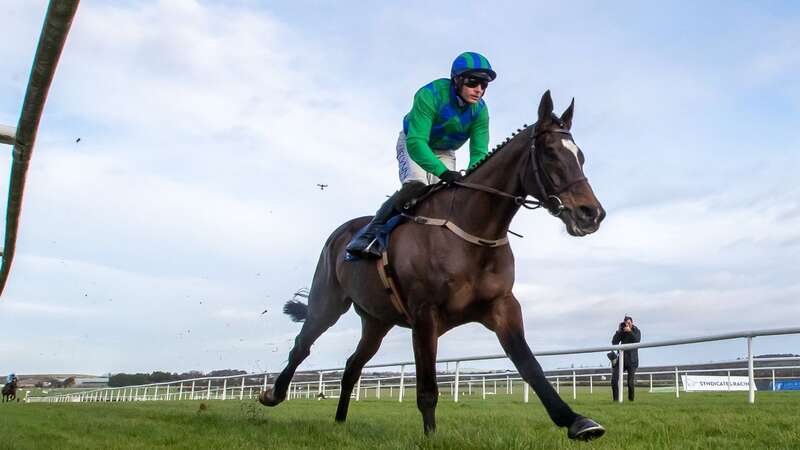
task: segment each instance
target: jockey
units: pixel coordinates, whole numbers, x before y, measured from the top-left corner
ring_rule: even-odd
[[[10,373],[7,377],[7,384],[10,383],[11,383],[16,379],[16,375],[14,373]]]
[[[415,94],[412,109],[403,119],[403,130],[399,133],[396,148],[400,179],[402,187],[381,206],[363,232],[356,235],[346,248],[348,253],[362,257],[381,257],[381,250],[377,244],[376,236],[382,226],[391,218],[406,208],[407,203],[424,193],[428,186],[440,182],[450,183],[462,179],[462,174],[456,170],[455,151],[468,140],[470,153],[469,168],[473,167],[488,154],[489,122],[488,108],[482,98],[489,83],[497,77],[486,57],[474,52],[461,53],[453,62],[450,77],[435,80],[419,89]]]

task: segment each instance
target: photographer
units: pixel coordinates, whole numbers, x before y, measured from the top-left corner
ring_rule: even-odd
[[[612,345],[638,343],[641,339],[641,332],[633,323],[633,319],[627,315],[620,324],[612,339]],[[638,349],[624,350],[623,369],[628,372],[627,384],[628,390],[628,397],[630,401],[634,401],[634,395],[635,373],[638,366]],[[611,379],[612,389],[612,394],[614,401],[618,401],[620,393],[618,391],[619,371],[617,365],[620,359],[616,358],[612,363],[612,375]]]

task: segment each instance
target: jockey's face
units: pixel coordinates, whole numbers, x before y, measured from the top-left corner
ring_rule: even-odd
[[[481,83],[463,82],[460,89],[459,95],[466,103],[473,104],[478,103],[482,97],[485,92],[485,87],[487,84],[486,82]]]

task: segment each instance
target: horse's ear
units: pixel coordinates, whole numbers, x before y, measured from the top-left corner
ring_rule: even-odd
[[[538,110],[538,120],[540,124],[551,120],[553,109],[553,103],[549,89],[542,96]]]
[[[571,103],[561,116],[561,119],[567,129],[571,129],[574,110],[574,96]]]

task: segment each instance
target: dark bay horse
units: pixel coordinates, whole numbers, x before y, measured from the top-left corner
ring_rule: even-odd
[[[371,217],[363,217],[349,221],[335,230],[324,245],[311,286],[307,305],[290,301],[283,310],[297,321],[305,321],[288,358],[288,364],[277,378],[273,388],[261,393],[259,400],[264,405],[275,406],[286,398],[287,389],[297,367],[309,355],[311,344],[353,305],[362,322],[362,335],[354,353],[347,361],[335,420],[345,421],[353,388],[364,366],[377,351],[385,335],[394,326],[411,327],[417,379],[417,403],[426,433],[435,430],[435,409],[438,397],[435,366],[438,338],[452,328],[470,322],[479,322],[495,333],[505,351],[527,383],[533,388],[555,424],[567,428],[569,438],[587,440],[601,436],[606,430],[595,421],[577,414],[562,400],[547,380],[525,339],[520,305],[512,292],[515,274],[513,253],[508,245],[488,247],[466,241],[444,227],[422,225],[409,220],[393,231],[389,248],[389,258],[408,317],[394,307],[378,275],[375,260],[344,261],[345,247],[352,237]],[[449,220],[468,233],[492,240],[505,237],[510,223],[520,207],[536,203],[561,219],[570,235],[581,236],[595,232],[606,215],[583,173],[583,154],[573,141],[570,132],[575,100],[560,117],[553,114],[553,103],[548,90],[540,101],[537,123],[522,130],[469,172],[461,183],[437,190],[416,207],[416,215]],[[538,202],[525,199],[532,195]]]
[[[17,378],[14,378],[13,381],[5,384],[2,389],[2,401],[5,402],[17,399],[16,394],[17,390],[18,382]]]

